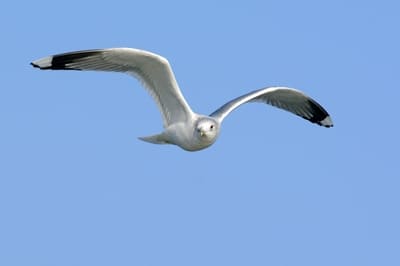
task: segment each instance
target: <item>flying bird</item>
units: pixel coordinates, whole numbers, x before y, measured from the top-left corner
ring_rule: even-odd
[[[147,51],[130,48],[111,48],[109,49],[102,49],[86,50],[64,53],[46,57],[31,62],[31,66],[44,70],[86,70],[120,72],[131,75],[140,80],[156,102],[162,115],[164,131],[159,134],[138,138],[144,141],[156,144],[174,144],[188,151],[197,151],[208,147],[215,142],[220,132],[222,122],[226,116],[242,104],[254,102],[265,103],[283,109],[321,126],[332,127],[333,123],[327,111],[317,102],[300,91],[292,88],[282,87],[267,87],[247,93],[228,102],[208,116],[193,112],[183,96],[180,90],[171,67],[167,59],[157,54]]]

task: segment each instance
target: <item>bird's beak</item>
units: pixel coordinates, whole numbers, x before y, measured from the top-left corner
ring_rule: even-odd
[[[200,131],[200,136],[202,137],[206,136],[205,135],[204,131]]]

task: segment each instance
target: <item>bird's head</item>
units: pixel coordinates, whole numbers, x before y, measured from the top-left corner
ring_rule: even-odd
[[[195,132],[194,132],[198,139],[203,143],[208,143],[211,145],[216,139],[219,133],[219,124],[215,119],[208,117],[203,117],[198,120],[195,126]]]

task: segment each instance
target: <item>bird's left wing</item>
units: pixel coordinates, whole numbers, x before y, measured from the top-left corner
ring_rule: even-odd
[[[241,105],[248,102],[262,102],[285,110],[295,114],[313,123],[327,127],[332,127],[333,125],[332,121],[327,111],[319,104],[317,102],[300,91],[295,89],[283,87],[270,87],[251,92],[232,100],[221,107],[210,115],[220,122],[232,111]]]
[[[172,70],[169,63],[165,58],[153,53],[142,50],[130,48],[112,48],[108,49],[87,50],[65,53],[47,57],[36,60],[30,64],[41,69],[66,70],[90,70],[120,72],[126,73],[132,75],[140,80],[154,98],[162,114],[165,126],[188,119],[193,113],[183,96],[179,88]]]

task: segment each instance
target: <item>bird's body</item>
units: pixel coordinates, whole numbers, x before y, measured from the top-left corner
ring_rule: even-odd
[[[146,137],[140,137],[141,140],[156,144],[174,144],[180,147],[185,150],[190,151],[195,151],[203,149],[208,147],[214,143],[217,138],[219,134],[218,125],[217,121],[211,117],[201,116],[195,114],[194,117],[182,122],[178,122],[173,124],[169,126],[160,134],[155,135]]]
[[[254,91],[234,99],[224,105],[208,116],[194,113],[184,98],[175,79],[173,72],[167,60],[159,55],[146,51],[129,48],[112,48],[110,49],[86,50],[55,55],[32,61],[32,65],[41,69],[66,70],[90,70],[120,72],[132,75],[141,81],[155,100],[162,114],[164,125],[164,131],[156,135],[140,138],[141,140],[156,144],[174,144],[188,151],[197,151],[208,147],[214,143],[219,134],[222,121],[228,114],[242,104],[249,102],[263,102],[291,112],[312,122],[327,127],[333,126],[330,116],[321,105],[300,91],[284,87],[271,87]]]

